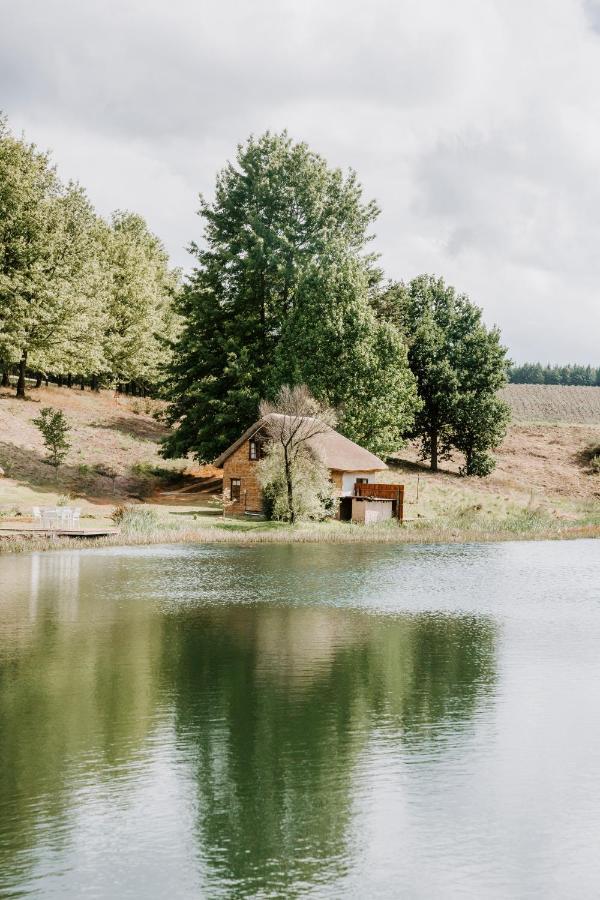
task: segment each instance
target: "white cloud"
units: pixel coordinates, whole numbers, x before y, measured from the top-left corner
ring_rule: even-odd
[[[334,164],[357,169],[368,196],[376,196],[382,208],[377,243],[389,276],[407,278],[422,271],[439,272],[483,306],[488,320],[498,322],[514,357],[598,362],[600,254],[600,181],[597,176],[600,156],[600,2],[589,0],[374,0],[367,4],[358,0],[234,0],[97,0],[27,0],[19,4],[0,0],[0,80],[3,106],[12,124],[43,146],[51,146],[63,176],[80,179],[101,211],[132,207],[145,215],[179,264],[190,265],[183,248],[199,234],[197,193],[210,193],[216,170],[250,132],[287,127],[294,137],[305,139]]]

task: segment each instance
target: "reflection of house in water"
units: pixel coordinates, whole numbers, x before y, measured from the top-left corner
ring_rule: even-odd
[[[353,615],[343,610],[318,606],[313,607],[265,606],[257,617],[256,610],[240,608],[232,610],[228,617],[233,632],[243,639],[250,628],[256,660],[257,674],[266,678],[276,677],[282,685],[297,691],[307,690],[316,680],[327,677],[339,653],[364,639]]]

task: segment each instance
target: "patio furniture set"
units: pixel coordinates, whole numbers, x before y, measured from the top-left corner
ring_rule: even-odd
[[[69,507],[33,507],[32,513],[35,524],[39,524],[42,528],[50,530],[72,530],[79,527],[81,509]]]

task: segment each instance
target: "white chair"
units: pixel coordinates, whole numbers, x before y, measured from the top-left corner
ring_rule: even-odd
[[[40,507],[32,507],[32,516],[35,524],[42,525],[42,513]]]
[[[41,509],[42,521],[43,527],[50,529],[54,527],[58,522],[58,512],[57,508],[47,507]]]
[[[75,508],[72,510],[71,527],[74,528],[80,528],[80,522],[81,508]]]

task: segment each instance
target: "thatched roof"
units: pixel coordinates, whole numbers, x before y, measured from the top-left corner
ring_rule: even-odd
[[[387,469],[386,464],[374,454],[345,437],[332,428],[327,428],[324,432],[314,436],[306,442],[319,453],[328,469],[351,472],[363,472],[383,470]],[[252,437],[260,432],[270,418],[277,414],[272,414],[257,421],[244,432],[239,439],[235,442],[214,461],[215,466],[222,467],[225,461],[243,444]]]

